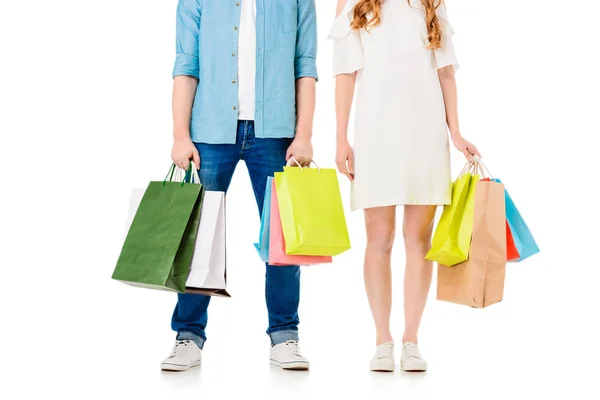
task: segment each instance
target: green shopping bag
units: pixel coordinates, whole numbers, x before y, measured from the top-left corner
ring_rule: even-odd
[[[337,176],[336,170],[331,169],[294,167],[286,166],[283,172],[275,173],[275,181],[282,226],[285,242],[286,253],[290,255],[321,256],[332,256],[340,254],[350,248],[350,243]]]
[[[203,193],[203,185],[193,182],[192,168],[195,173],[195,168],[191,166],[182,182],[172,182],[175,166],[173,165],[165,181],[150,183],[144,194],[129,230],[115,269],[112,278],[135,286],[179,292],[184,293],[197,235],[200,218]],[[193,183],[184,183],[187,179]]]
[[[437,262],[442,265],[448,266],[452,266],[465,261],[468,259],[473,227],[475,191],[476,183],[480,180],[480,176],[474,173],[477,169],[475,164],[470,161],[465,167],[455,182],[453,183],[451,204],[445,206],[441,217],[433,237],[432,247],[426,256],[426,259]]]

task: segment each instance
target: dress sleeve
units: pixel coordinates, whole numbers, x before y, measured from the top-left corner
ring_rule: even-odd
[[[439,69],[453,64],[455,72],[460,67],[455,52],[452,37],[454,34],[454,30],[449,21],[446,6],[441,4],[437,11],[438,18],[439,18],[442,31],[442,39],[441,48],[435,50],[435,54],[436,68]]]
[[[352,12],[353,8],[358,0],[349,0],[341,13],[335,20],[329,34],[328,38],[334,40],[333,59],[333,75],[334,77],[340,74],[352,73],[363,68],[364,62],[363,50],[359,31],[352,29],[350,25],[353,17]]]

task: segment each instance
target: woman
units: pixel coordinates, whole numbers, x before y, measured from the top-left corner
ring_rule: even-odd
[[[448,131],[455,147],[468,158],[479,154],[475,146],[461,136],[458,123],[456,85],[454,73],[458,66],[452,43],[453,30],[448,21],[445,5],[438,0],[338,0],[338,14],[330,34],[334,42],[334,73],[336,79],[337,149],[336,167],[352,181],[351,205],[353,210],[364,209],[367,235],[367,244],[364,268],[365,285],[375,324],[377,351],[369,367],[375,371],[394,371],[394,344],[390,330],[391,296],[391,252],[395,234],[396,206],[404,205],[403,231],[406,253],[404,300],[405,328],[402,343],[401,368],[407,371],[424,371],[428,368],[417,347],[417,336],[432,277],[432,264],[424,258],[431,245],[432,226],[437,206],[449,204],[451,199],[451,182]],[[357,95],[354,150],[350,145],[347,136],[349,117],[356,83]]]

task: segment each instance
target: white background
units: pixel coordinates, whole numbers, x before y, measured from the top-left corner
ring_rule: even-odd
[[[330,265],[303,269],[301,316],[301,347],[313,364],[310,373],[283,372],[268,366],[267,320],[263,297],[265,271],[252,246],[260,225],[245,166],[239,165],[228,199],[229,289],[234,298],[213,300],[202,368],[182,374],[160,373],[159,363],[171,350],[170,316],[176,299],[173,294],[130,287],[110,279],[121,246],[130,190],[163,177],[170,164],[171,128],[170,105],[176,1],[118,0],[1,1],[0,6],[0,159],[4,181],[0,188],[1,337],[0,398],[30,398],[48,396],[99,398],[220,398],[319,399],[323,398],[496,399],[554,396],[585,399],[598,398],[598,281],[600,277],[597,180],[599,91],[597,21],[600,11],[598,1],[501,1],[448,0],[449,14],[456,31],[455,42],[462,67],[458,74],[462,133],[478,145],[490,170],[504,181],[543,250],[525,263],[508,265],[505,301],[482,311],[436,301],[434,288],[422,327],[421,347],[431,369],[423,375],[369,373],[367,364],[374,350],[374,333],[362,281],[362,259],[365,242],[362,213],[347,213],[353,248]],[[319,17],[318,102],[314,133],[315,159],[323,166],[333,166],[335,140],[331,43],[325,38],[334,16],[335,0],[317,0]],[[403,331],[402,304],[403,249],[400,236],[393,256],[394,286],[393,332],[399,342]],[[453,170],[461,169],[464,159],[453,151]],[[348,207],[349,184],[341,179],[344,201]]]

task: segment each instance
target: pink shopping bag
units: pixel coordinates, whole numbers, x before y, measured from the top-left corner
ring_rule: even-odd
[[[282,226],[276,191],[276,185],[272,184],[271,193],[270,238],[269,249],[269,264],[275,266],[304,265],[324,264],[332,262],[332,256],[313,256],[287,255],[285,249],[285,242],[283,234]]]

